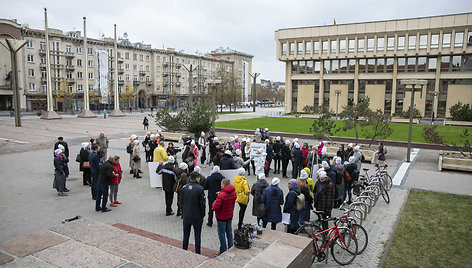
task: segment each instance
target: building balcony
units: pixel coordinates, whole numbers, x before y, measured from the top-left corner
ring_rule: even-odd
[[[124,85],[124,80],[118,80],[118,84],[120,85]]]
[[[181,74],[180,73],[176,73],[176,75],[179,79],[181,76]]]
[[[58,68],[59,69],[63,68],[64,65],[62,64],[52,64],[50,65],[54,68]]]
[[[139,86],[141,82],[137,80],[134,80],[133,83],[133,85]]]
[[[152,81],[146,81],[146,85],[151,86],[152,85]]]
[[[46,54],[46,50],[44,49],[39,49],[39,54],[41,55],[45,55]]]
[[[47,83],[47,77],[41,77],[41,83]]]
[[[164,66],[168,66],[170,64],[168,62],[164,62],[163,65]]]
[[[46,64],[44,63],[40,63],[40,68],[42,69],[46,69]]]
[[[182,86],[181,85],[181,82],[177,82],[176,85],[178,87]]]
[[[119,58],[117,59],[118,63],[123,63],[124,61],[125,60],[121,57],[117,57]]]
[[[75,82],[75,78],[66,78],[66,82],[70,84],[76,83]]]
[[[53,54],[58,55],[62,55],[64,52],[57,50],[50,50],[50,53]]]
[[[163,72],[163,76],[165,76],[165,77],[169,75],[169,72]]]
[[[139,74],[142,75],[146,75],[146,72],[144,71],[139,71]]]
[[[66,65],[66,69],[69,70],[75,70],[75,66],[73,65]]]
[[[65,52],[65,57],[75,57],[75,53],[73,52]]]
[[[124,73],[124,69],[120,68],[118,70],[118,74],[123,74]]]

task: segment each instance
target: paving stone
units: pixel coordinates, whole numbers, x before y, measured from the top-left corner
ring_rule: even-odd
[[[0,249],[1,249],[15,256],[19,257],[23,257],[44,249],[67,241],[68,239],[49,231],[42,231],[35,234],[28,235],[13,241],[7,242],[0,245]]]
[[[15,258],[11,256],[0,251],[0,265],[10,262]]]
[[[236,268],[241,267],[227,262],[223,262],[217,259],[210,259],[197,266],[199,268]]]
[[[87,244],[96,246],[112,239],[116,237],[127,233],[127,232],[117,228],[98,222],[82,218],[77,220],[60,225],[51,229],[53,231],[78,241],[83,242]]]
[[[140,265],[133,262],[128,262],[120,266],[118,267],[120,268],[144,268],[144,267]]]
[[[288,267],[294,259],[301,251],[300,249],[280,243],[273,243],[258,255],[256,260],[261,263],[265,263],[273,265],[277,267]]]
[[[25,256],[27,257],[17,258],[10,262],[0,266],[2,268],[22,268],[26,267],[43,268],[51,268],[56,267],[42,260],[32,256]]]
[[[117,237],[98,246],[101,249],[126,259],[137,263],[147,267],[194,267],[199,265],[209,258],[191,252],[180,249],[143,237],[133,234],[126,234]]]
[[[125,260],[121,258],[99,249],[83,243],[71,240],[70,240],[59,245],[54,246],[38,252],[34,253],[33,256],[59,267],[69,268],[70,267],[116,267],[126,262]]]

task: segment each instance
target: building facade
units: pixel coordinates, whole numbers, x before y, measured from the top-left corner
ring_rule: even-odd
[[[472,13],[361,23],[282,29],[275,31],[275,37],[277,48],[277,59],[286,63],[285,71],[286,87],[285,96],[286,112],[302,112],[305,106],[316,106],[327,105],[332,112],[341,111],[343,106],[360,102],[369,96],[371,109],[378,109],[393,115],[409,109],[411,95],[399,81],[409,79],[418,79],[427,80],[428,84],[423,86],[421,91],[415,93],[415,106],[423,116],[449,117],[449,108],[459,102],[472,105]]]
[[[216,76],[220,67],[231,73],[237,72],[241,62],[235,58],[220,57],[209,55],[195,55],[176,51],[172,48],[164,49],[155,49],[149,44],[130,42],[126,33],[118,39],[118,69],[114,70],[114,39],[105,37],[100,39],[87,38],[87,52],[83,44],[83,37],[80,31],[64,32],[60,30],[49,28],[51,73],[53,90],[53,95],[65,83],[73,95],[73,108],[80,111],[83,107],[84,81],[88,79],[89,89],[97,100],[100,96],[99,85],[99,70],[104,71],[102,67],[106,65],[107,78],[105,87],[113,94],[114,83],[118,82],[119,94],[128,91],[134,91],[135,99],[122,102],[121,107],[158,107],[173,106],[177,107],[187,105],[190,91],[189,67],[192,66],[192,84],[194,101],[202,101],[209,92],[209,87],[207,82]],[[46,93],[47,92],[45,30],[33,29],[19,24],[14,20],[8,20],[0,19],[0,38],[10,38],[26,40],[28,44],[18,52],[20,100],[22,109],[28,111],[46,109]],[[0,45],[0,110],[8,110],[12,105],[12,89],[8,78],[11,71],[10,55],[4,47]],[[98,101],[94,101],[91,96],[91,110],[99,107]],[[108,57],[108,64],[98,63],[104,54]],[[55,109],[59,111],[65,110],[61,103],[55,103]],[[113,80],[115,70],[118,74],[118,81]],[[247,59],[251,65],[252,56]],[[86,64],[88,71],[84,73]]]

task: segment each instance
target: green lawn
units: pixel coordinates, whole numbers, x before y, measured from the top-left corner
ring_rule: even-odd
[[[230,121],[216,122],[216,127],[224,128],[254,130],[261,127],[270,129],[269,131],[306,134],[313,134],[308,131],[313,123],[313,119],[294,118],[286,118],[262,117],[264,118],[259,118],[235,120]],[[461,139],[459,135],[468,127],[446,126],[439,126],[438,131],[445,137],[448,142],[454,142],[457,144],[462,144]],[[408,124],[391,123],[393,134],[386,140],[399,141],[408,141]],[[412,142],[426,143],[422,136],[422,130],[425,125],[413,125],[412,138]],[[355,137],[354,130],[344,131],[340,130],[335,136],[344,137]],[[341,121],[337,121],[338,128],[341,128],[345,124]],[[362,132],[359,130],[359,138],[363,138]]]
[[[472,255],[472,228],[469,226],[472,221],[472,197],[448,194],[412,190],[409,195],[398,226],[395,232],[392,243],[383,267],[471,267],[470,258]]]

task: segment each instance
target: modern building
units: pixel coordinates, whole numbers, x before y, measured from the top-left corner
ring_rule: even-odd
[[[122,106],[143,107],[153,107],[173,105],[177,106],[187,105],[190,89],[189,68],[192,72],[192,84],[194,101],[202,101],[209,91],[208,81],[214,79],[220,69],[236,75],[240,84],[248,83],[247,75],[252,64],[252,56],[247,54],[228,49],[224,50],[220,49],[214,54],[198,55],[190,54],[170,48],[166,49],[155,49],[149,44],[131,42],[126,33],[118,39],[118,67],[115,71],[113,67],[114,56],[114,39],[104,37],[99,39],[87,38],[87,51],[84,51],[83,38],[80,31],[65,32],[61,30],[49,28],[49,32],[53,94],[65,83],[74,96],[73,103],[74,108],[80,111],[83,107],[84,80],[88,79],[89,89],[98,97],[100,96],[99,81],[105,81],[105,87],[113,91],[114,85],[113,76],[116,70],[118,74],[119,94],[123,93],[125,89],[131,89],[136,95],[136,100],[123,102]],[[45,31],[18,24],[16,20],[0,19],[0,38],[10,38],[26,40],[28,44],[18,52],[20,100],[22,109],[28,111],[46,109],[46,88],[47,90]],[[8,110],[12,105],[12,87],[8,78],[11,71],[10,55],[6,48],[0,45],[0,110]],[[61,103],[55,103],[55,109],[59,111],[65,110]],[[104,72],[108,73],[105,80],[99,79],[99,75]],[[94,109],[94,102],[91,97],[91,108]],[[88,68],[88,73],[85,73],[85,64]],[[108,58],[109,63],[103,62]]]
[[[382,21],[296,28],[280,29],[274,33],[277,46],[277,59],[286,63],[285,73],[286,85],[285,98],[286,112],[301,112],[305,106],[313,106],[328,105],[331,111],[335,112],[337,105],[340,112],[343,106],[359,102],[369,97],[372,110],[380,109],[392,115],[409,109],[411,95],[399,81],[407,79],[420,79],[429,81],[420,91],[415,93],[415,106],[423,116],[430,116],[433,111],[435,117],[449,117],[449,107],[459,102],[472,104],[472,13]]]

